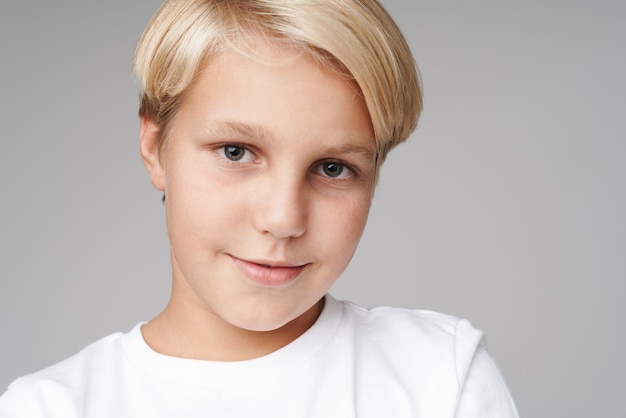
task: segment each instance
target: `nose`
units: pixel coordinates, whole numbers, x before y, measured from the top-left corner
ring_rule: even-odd
[[[260,188],[265,192],[259,194],[259,198],[254,208],[254,222],[257,229],[264,234],[269,234],[278,239],[282,239],[299,237],[305,234],[308,214],[308,199],[306,189],[306,185],[292,178],[284,179],[267,180]]]

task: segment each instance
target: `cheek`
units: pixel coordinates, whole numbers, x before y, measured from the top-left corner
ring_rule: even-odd
[[[235,233],[240,225],[245,207],[240,196],[236,196],[232,188],[222,183],[217,176],[201,169],[195,169],[190,165],[177,171],[171,170],[166,182],[166,216],[169,233],[181,237],[181,242],[185,242],[191,245],[199,245],[206,241],[222,240]]]
[[[342,200],[334,203],[332,209],[326,208],[320,212],[324,215],[318,216],[316,225],[312,225],[314,232],[317,237],[319,245],[324,246],[329,254],[341,255],[342,262],[347,262],[352,256],[363,233],[368,217],[371,202],[369,198],[360,198]]]

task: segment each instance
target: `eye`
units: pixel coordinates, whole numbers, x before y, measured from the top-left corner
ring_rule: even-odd
[[[242,159],[245,153],[245,149],[243,147],[236,145],[227,145],[223,147],[224,154],[227,159],[234,161],[238,161]]]
[[[344,179],[349,177],[354,174],[352,170],[345,165],[345,164],[333,161],[329,161],[321,164],[316,168],[315,172],[329,178],[338,179]]]
[[[219,147],[219,153],[226,159],[230,161],[237,162],[242,162],[242,163],[254,161],[255,156],[252,152],[248,150],[245,146],[241,145],[233,144],[227,144]]]

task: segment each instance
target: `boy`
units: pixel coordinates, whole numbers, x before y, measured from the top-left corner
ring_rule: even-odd
[[[416,417],[517,417],[506,386],[483,346],[482,334],[466,321],[435,313],[385,308],[366,310],[334,299],[326,293],[348,265],[364,229],[380,166],[390,149],[407,138],[416,125],[421,108],[421,92],[417,72],[409,48],[391,18],[375,0],[167,0],[154,16],[137,45],[135,67],[141,86],[140,151],[153,186],[163,192],[172,267],[172,293],[169,303],[158,316],[125,334],[113,334],[93,344],[66,361],[14,382],[0,400],[0,416],[125,417],[217,416],[222,417]]]

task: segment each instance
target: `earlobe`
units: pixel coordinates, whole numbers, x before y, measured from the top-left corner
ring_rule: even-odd
[[[160,130],[157,124],[149,117],[142,116],[140,122],[140,153],[145,167],[150,177],[151,182],[155,188],[161,191],[165,191],[165,173],[160,158],[159,152],[160,134]]]

